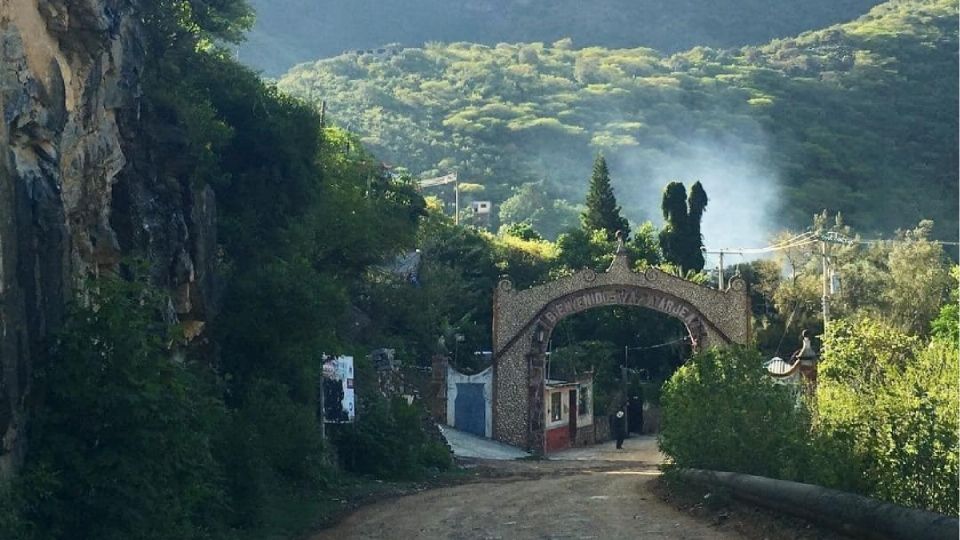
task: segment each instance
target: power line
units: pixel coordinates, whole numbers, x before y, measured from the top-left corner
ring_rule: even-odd
[[[723,260],[725,254],[738,254],[742,256],[746,254],[758,254],[806,246],[816,242],[818,240],[813,236],[813,232],[808,231],[766,247],[762,248],[728,248],[713,250],[703,247],[700,249],[706,254],[714,254],[719,255],[719,262],[718,285],[720,290],[724,290],[724,267]]]
[[[760,248],[700,248],[706,254],[737,254],[741,255],[766,253],[807,246],[823,241],[831,243],[848,244],[873,245],[882,243],[903,241],[905,240],[879,238],[873,239],[856,239],[832,232],[818,236],[811,231],[768,246]],[[951,246],[960,246],[960,242],[937,240],[920,240],[933,244]]]
[[[679,339],[663,343],[650,346],[635,347],[631,347],[625,346],[625,350],[630,350],[634,351],[639,350],[647,350],[660,348],[683,342],[689,341],[689,336],[686,336]]]
[[[757,254],[777,251],[810,245],[815,243],[819,240],[811,235],[813,233],[805,233],[769,246],[758,248],[722,248],[716,249],[702,248],[703,252],[709,254]]]

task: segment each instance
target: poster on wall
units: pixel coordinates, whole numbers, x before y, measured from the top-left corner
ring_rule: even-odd
[[[325,361],[323,367],[324,421],[328,423],[349,423],[355,419],[354,361],[353,357],[345,356],[340,356]]]

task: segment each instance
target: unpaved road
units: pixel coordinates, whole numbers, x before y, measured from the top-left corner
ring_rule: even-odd
[[[639,539],[654,538],[705,539],[740,538],[729,531],[719,530],[665,504],[649,491],[650,484],[659,474],[656,465],[660,458],[651,439],[629,439],[625,451],[616,452],[611,443],[591,449],[579,449],[567,454],[565,460],[482,462],[483,467],[492,467],[504,477],[465,485],[433,490],[364,507],[351,515],[336,527],[319,533],[310,540],[383,539]]]

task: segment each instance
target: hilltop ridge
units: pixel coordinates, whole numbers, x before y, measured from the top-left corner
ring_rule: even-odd
[[[778,0],[592,0],[586,10],[582,0],[354,0],[350,2],[327,2],[315,0],[250,0],[257,13],[257,21],[246,42],[238,47],[239,60],[274,77],[297,63],[334,56],[351,49],[375,49],[390,43],[417,48],[428,42],[464,41],[490,45],[500,42],[550,42],[570,36],[578,46],[630,47],[646,46],[674,53],[698,45],[728,47],[760,43],[854,18],[877,4],[879,0],[807,0],[802,2]]]
[[[468,43],[434,44],[385,57],[349,55],[297,66],[279,80],[281,89],[314,102],[327,99],[331,118],[359,134],[382,159],[407,167],[414,175],[432,175],[455,169],[484,187],[483,197],[514,210],[508,221],[546,219],[541,228],[557,229],[557,224],[575,218],[575,211],[546,208],[557,199],[580,203],[594,153],[607,154],[619,199],[631,221],[658,218],[657,191],[671,179],[703,179],[716,210],[747,198],[762,213],[736,216],[742,221],[769,222],[774,227],[803,226],[822,208],[842,212],[851,224],[865,231],[887,233],[932,217],[942,238],[957,235],[957,36],[955,0],[887,2],[855,21],[757,46],[728,49],[701,47],[670,55],[650,49],[575,48],[571,42],[482,45]],[[545,201],[531,201],[520,187],[534,183],[543,187],[534,191],[552,195]]]

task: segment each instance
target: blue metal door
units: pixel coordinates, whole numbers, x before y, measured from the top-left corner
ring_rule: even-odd
[[[480,436],[485,436],[485,405],[483,393],[483,383],[457,383],[457,396],[455,402],[455,427],[460,430]]]

